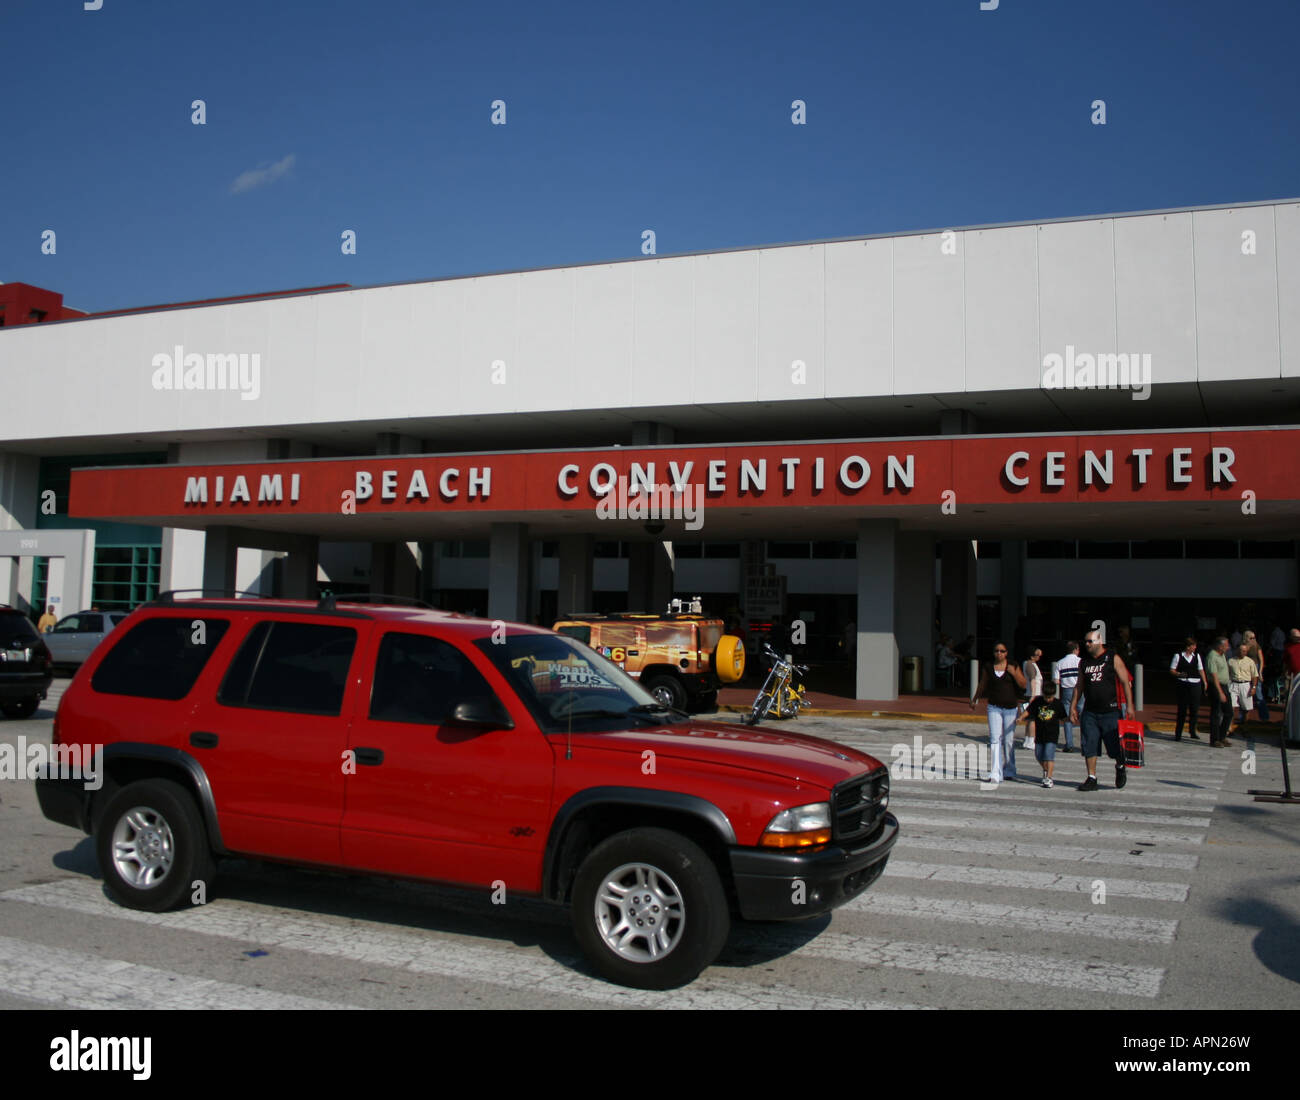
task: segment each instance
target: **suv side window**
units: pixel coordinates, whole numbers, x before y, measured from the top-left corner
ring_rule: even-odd
[[[78,632],[87,629],[83,624],[85,616],[72,615],[59,622],[52,630],[53,633],[63,633]]]
[[[383,636],[377,657],[369,716],[373,720],[441,725],[460,702],[495,698],[493,690],[465,655],[449,643],[424,635],[389,632]]]
[[[116,630],[112,636],[117,640],[96,669],[90,685],[95,692],[174,701],[184,698],[190,691],[230,624],[226,619],[194,619],[187,616],[151,618],[137,624],[119,638]],[[203,643],[195,644],[195,623],[203,623]]]
[[[357,636],[354,628],[330,625],[275,621],[258,622],[244,641],[230,667],[218,693],[218,701],[224,705],[337,716],[341,710],[347,676]]]

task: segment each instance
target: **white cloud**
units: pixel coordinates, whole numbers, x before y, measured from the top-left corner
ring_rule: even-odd
[[[280,161],[243,172],[235,180],[231,186],[231,193],[236,194],[255,189],[272,183],[286,175],[292,169],[295,159],[295,154],[289,154]]]

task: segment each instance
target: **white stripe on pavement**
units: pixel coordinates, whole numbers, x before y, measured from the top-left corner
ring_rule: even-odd
[[[1075,893],[1091,893],[1097,880],[1103,882],[1107,896],[1135,897],[1150,900],[1182,902],[1188,897],[1189,884],[1173,882],[1154,882],[1098,876],[1077,876],[1045,871],[1020,871],[986,867],[920,863],[891,859],[884,873],[885,880],[892,877],[1020,889],[1048,890]]]
[[[70,1008],[172,1010],[199,1009],[345,1009],[351,1006],[212,980],[6,937],[0,937],[0,991],[27,999]]]
[[[948,783],[941,781],[904,780],[891,782],[890,798],[905,799],[932,797],[948,799],[966,799],[1000,805],[1008,802],[1039,806],[1061,807],[1066,812],[1074,811],[1147,810],[1158,813],[1179,810],[1209,815],[1214,812],[1219,795],[1217,791],[1176,792],[1138,790],[1133,792],[1131,787],[1123,791],[1097,791],[1098,798],[1091,798],[1081,807],[1073,797],[1075,793],[1071,781],[1062,782],[1050,793],[1036,783],[1004,783],[995,791],[981,789],[971,780]]]
[[[904,832],[900,836],[894,851],[912,848],[1031,859],[1042,861],[1084,862],[1128,866],[1147,866],[1185,870],[1195,870],[1200,858],[1193,854],[1126,850],[1017,843],[991,850],[988,841],[953,835],[919,835]]]
[[[1134,843],[1148,842],[1157,843],[1204,844],[1204,833],[1186,833],[1166,832],[1138,829],[1130,825],[1117,825],[1113,826],[1072,823],[1065,824],[1034,823],[1031,830],[1036,836],[1058,834],[1073,837],[1115,837]],[[1027,828],[1023,820],[1001,819],[992,813],[976,815],[962,814],[956,806],[949,809],[949,817],[915,812],[907,807],[902,823],[904,828],[916,826],[934,826],[947,829],[962,827],[981,830],[1012,831],[1023,834]]]
[[[973,809],[976,804],[988,807],[991,813],[1026,817],[1077,818],[1101,822],[1109,821],[1161,826],[1180,826],[1208,828],[1211,822],[1210,816],[1192,816],[1130,813],[1120,809],[1101,808],[1095,804],[1090,807],[1043,801],[1036,805],[1027,806],[1007,804],[1009,800],[998,799],[994,792],[990,792],[984,803],[974,803],[968,808]],[[953,807],[950,802],[941,800],[916,799],[905,796],[896,801],[891,798],[891,808],[897,812],[904,812],[912,808],[945,810],[955,808],[966,810],[967,806]]]
[[[968,924],[1009,926],[1036,934],[1093,936],[1109,939],[1124,939],[1147,943],[1173,943],[1178,925],[1176,920],[1103,915],[1098,913],[1082,913],[943,898],[936,898],[868,891],[845,905],[843,909],[900,917],[956,921]]]
[[[254,944],[261,948],[276,948],[343,959],[370,965],[628,1007],[690,1008],[722,1008],[871,1009],[919,1007],[805,992],[783,987],[727,981],[717,969],[710,973],[711,981],[667,992],[642,991],[615,986],[570,970],[576,958],[558,956],[554,962],[527,950],[490,948],[466,943],[451,934],[414,933],[355,919],[328,919],[305,914],[290,916],[245,903],[220,901],[200,908],[157,914],[120,908],[104,897],[97,881],[69,879],[39,886],[23,887],[0,894],[0,900],[16,901]]]
[[[924,943],[899,941],[837,933],[824,933],[804,943],[797,935],[781,929],[767,930],[761,942],[770,948],[776,941],[787,940],[792,949],[799,946],[802,954],[869,967],[879,966],[986,980],[1016,982],[1117,996],[1157,998],[1166,971],[1162,968],[1117,964]]]

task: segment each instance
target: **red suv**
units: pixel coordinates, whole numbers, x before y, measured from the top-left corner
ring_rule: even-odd
[[[92,834],[109,893],[122,905],[156,912],[192,901],[198,880],[212,880],[215,856],[232,855],[444,882],[568,904],[578,940],[598,971],[613,981],[645,988],[670,988],[690,981],[719,954],[732,919],[791,919],[819,915],[857,895],[879,876],[897,836],[884,765],[862,752],[817,739],[698,721],[655,700],[615,665],[580,642],[542,629],[406,607],[278,600],[178,599],[168,594],[132,614],[83,666],[62,697],[54,726],[53,743],[102,745],[101,789],[50,774],[36,781],[44,815]]]

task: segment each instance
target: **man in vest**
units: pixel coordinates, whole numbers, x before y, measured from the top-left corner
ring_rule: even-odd
[[[1085,758],[1088,775],[1078,791],[1097,791],[1096,767],[1100,744],[1104,742],[1108,755],[1116,762],[1115,785],[1117,789],[1124,787],[1127,780],[1123,754],[1118,728],[1120,719],[1117,684],[1122,684],[1126,697],[1131,697],[1131,681],[1129,673],[1121,657],[1106,648],[1099,630],[1093,629],[1085,638],[1086,657],[1080,663],[1077,692],[1070,708],[1070,719],[1081,726],[1081,750]],[[1080,723],[1078,711],[1080,696],[1084,703],[1083,719]]]

